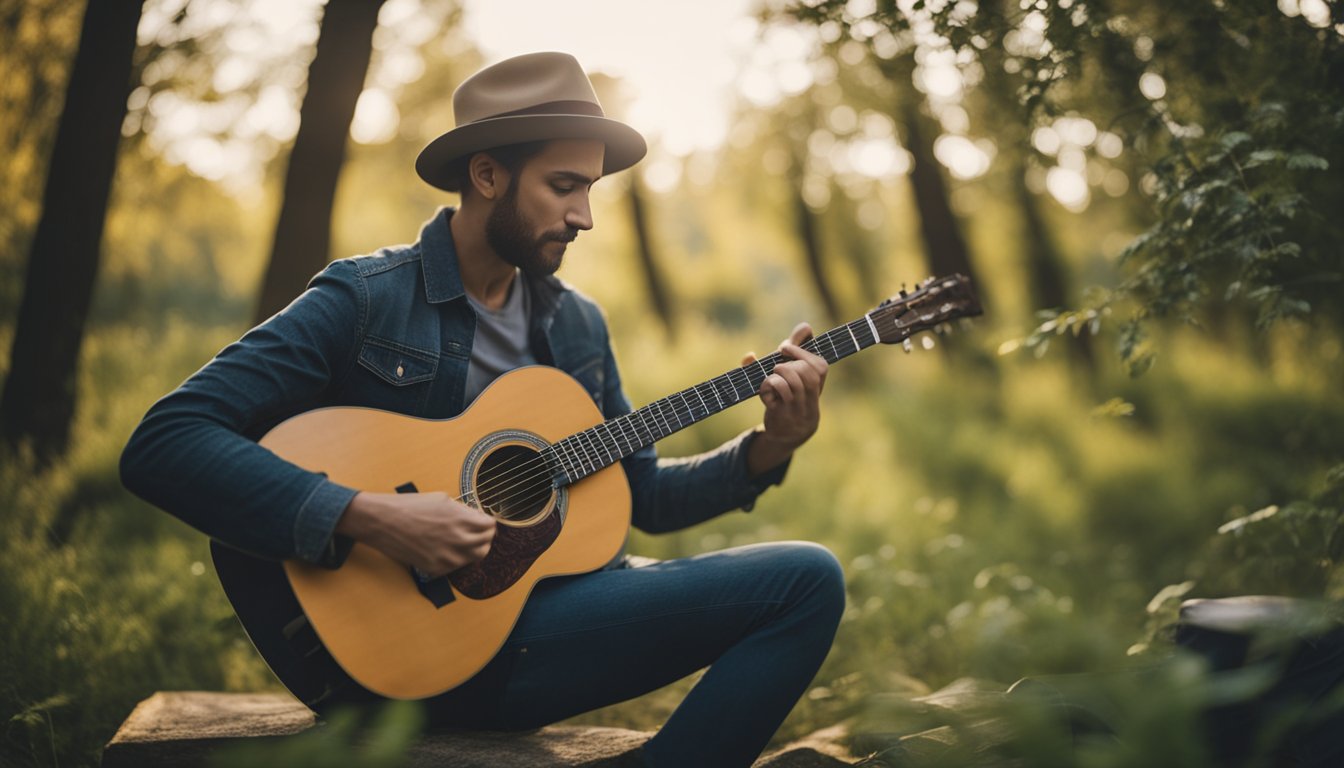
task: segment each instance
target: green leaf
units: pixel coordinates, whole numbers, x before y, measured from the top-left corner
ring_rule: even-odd
[[[1288,155],[1287,166],[1290,170],[1328,170],[1329,164],[1327,160],[1319,156],[1303,152]]]
[[[1264,165],[1281,161],[1285,158],[1285,154],[1281,151],[1277,150],[1258,150],[1251,153],[1242,167],[1249,169]]]
[[[1130,417],[1135,413],[1136,409],[1134,405],[1119,397],[1113,397],[1091,409],[1090,416],[1094,418],[1109,418]]]

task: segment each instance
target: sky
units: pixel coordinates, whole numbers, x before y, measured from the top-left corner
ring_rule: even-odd
[[[499,2],[495,0],[464,0],[467,35],[491,62],[518,54],[554,49],[574,54],[589,72],[601,72],[619,77],[628,84],[631,100],[623,118],[660,144],[664,151],[677,155],[719,147],[726,138],[736,92],[758,103],[773,103],[783,94],[801,92],[812,82],[807,61],[813,44],[799,31],[771,29],[764,36],[752,15],[754,0],[570,0],[566,2]]]

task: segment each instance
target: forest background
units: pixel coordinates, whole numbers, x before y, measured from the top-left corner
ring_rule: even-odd
[[[617,76],[596,76],[608,113],[652,121],[653,151],[638,170],[601,182],[594,191],[597,228],[572,249],[563,275],[607,309],[629,396],[638,405],[727,370],[749,349],[768,350],[801,318],[828,329],[927,275],[961,271],[975,278],[986,316],[930,350],[865,352],[831,371],[822,429],[756,509],[671,535],[633,537],[633,551],[670,558],[755,541],[801,538],[825,543],[845,564],[850,601],[831,657],[779,735],[781,741],[842,722],[851,733],[894,733],[909,725],[901,702],[965,676],[1004,685],[1024,676],[1093,673],[1115,707],[1120,739],[1076,746],[1041,735],[1013,747],[1040,765],[1199,765],[1208,760],[1195,724],[1216,690],[1203,668],[1172,655],[1161,634],[1182,598],[1250,594],[1340,597],[1344,499],[1343,209],[1344,10],[1323,0],[1039,1],[811,0],[752,8],[732,30],[750,64],[731,71],[717,48],[703,53],[738,96],[719,131],[679,140]],[[472,41],[465,9],[451,0],[349,0],[273,5],[254,0],[2,0],[0,13],[0,354],[4,456],[0,489],[0,763],[88,766],[137,700],[161,689],[263,690],[277,686],[244,637],[212,573],[205,538],[122,490],[116,467],[121,448],[145,409],[253,323],[279,308],[327,260],[409,240],[445,197],[411,175],[417,149],[451,124],[451,88],[490,58]],[[664,441],[664,456],[706,450],[759,419],[752,403]],[[581,721],[654,729],[690,683],[582,717]],[[414,708],[394,711],[384,728],[403,744],[418,728]],[[1124,669],[1162,669],[1139,686]],[[610,33],[657,36],[654,25]],[[586,53],[559,36],[548,47]]]

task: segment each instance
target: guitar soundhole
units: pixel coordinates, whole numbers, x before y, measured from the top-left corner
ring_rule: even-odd
[[[507,444],[491,452],[482,460],[475,479],[475,497],[482,508],[503,523],[517,525],[527,525],[541,518],[548,511],[555,492],[552,483],[552,474],[538,451],[523,445]]]

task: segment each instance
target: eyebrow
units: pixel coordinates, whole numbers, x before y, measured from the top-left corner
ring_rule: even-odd
[[[559,178],[568,180],[590,186],[597,180],[577,172],[566,170],[561,170],[550,173],[549,175],[552,180]]]

